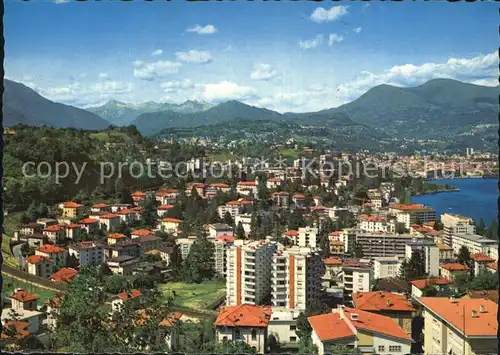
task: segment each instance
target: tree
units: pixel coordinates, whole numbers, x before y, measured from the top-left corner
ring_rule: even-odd
[[[444,226],[440,219],[436,219],[433,226],[433,229],[437,231],[440,231],[444,229]]]
[[[298,315],[296,323],[296,334],[301,340],[306,339],[310,339],[312,329],[307,319],[309,317],[316,315],[325,314],[330,312],[330,308],[324,303],[320,301],[314,300],[308,304],[306,310]]]
[[[353,246],[353,254],[355,258],[362,258],[364,255],[363,250],[361,244],[356,241]]]
[[[468,287],[472,290],[498,290],[499,285],[498,272],[492,273],[487,271],[479,272],[479,275],[473,278]]]
[[[326,258],[330,256],[330,243],[328,234],[326,232],[322,232],[319,239],[320,250],[321,248],[321,254],[323,258]]]
[[[403,280],[407,282],[410,282],[412,277],[412,271],[410,270],[410,266],[409,261],[405,258],[402,262],[400,266],[398,275],[397,277],[401,280]]]
[[[459,252],[457,256],[457,260],[460,264],[468,266],[470,268],[472,268],[473,265],[471,255],[469,250],[467,247],[463,245],[459,250]]]
[[[104,284],[105,293],[106,292],[112,294],[117,294],[124,290],[129,288],[129,286],[130,286],[128,281],[124,276],[120,275],[113,275],[111,276],[106,278]]]
[[[142,204],[141,217],[142,220],[144,224],[145,225],[151,228],[155,227],[157,217],[156,214],[155,208],[156,202],[154,199],[150,198],[146,198]]]
[[[339,354],[343,354],[341,355],[348,354],[361,354],[361,353],[358,348],[350,347],[348,345],[344,344],[329,344],[331,345],[327,345],[325,349],[325,353],[332,354],[332,355]]]
[[[234,221],[230,213],[228,212],[230,211],[227,211],[224,216],[224,223],[230,226],[232,226],[234,225]]]
[[[260,218],[256,211],[254,211],[251,216],[250,229],[249,238],[255,240],[259,239],[259,233],[260,222]]]
[[[190,248],[190,251],[183,264],[182,271],[182,277],[185,282],[192,283],[200,283],[205,280],[209,280],[213,278],[215,274],[215,266],[214,253],[215,249],[214,244],[209,241],[205,235],[200,235]]]
[[[479,235],[484,236],[486,231],[486,226],[484,221],[483,218],[480,218],[480,220],[478,224],[476,226],[476,233]]]
[[[418,249],[414,250],[413,249],[412,255],[409,262],[409,266],[410,270],[411,280],[424,276],[426,272],[425,271],[425,259],[422,250]]]
[[[241,221],[239,221],[236,228],[235,235],[237,239],[244,239],[246,238],[245,231],[243,225]]]
[[[294,209],[289,217],[288,225],[288,229],[291,230],[297,230],[301,227],[305,227],[306,223],[302,214],[299,209]]]
[[[398,234],[403,234],[407,232],[406,227],[405,229],[405,224],[401,222],[396,222],[395,227],[395,232]]]
[[[245,342],[241,341],[229,341],[225,340],[227,341],[217,342],[214,348],[214,353],[225,354],[255,354],[257,351]]]
[[[493,219],[491,223],[488,226],[485,232],[485,237],[489,239],[495,240],[499,240],[498,231],[499,228],[498,221],[497,219]]]

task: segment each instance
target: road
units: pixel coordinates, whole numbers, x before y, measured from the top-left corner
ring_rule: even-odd
[[[26,243],[21,243],[23,244],[14,245],[16,246],[12,247],[13,255],[20,263],[21,267],[24,268],[25,262],[24,257],[23,259],[22,252],[21,253],[22,246]]]

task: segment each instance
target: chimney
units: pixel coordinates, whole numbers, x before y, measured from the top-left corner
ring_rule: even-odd
[[[20,291],[24,291],[23,290],[22,288],[16,288],[14,291],[14,293],[16,293]]]
[[[472,310],[472,318],[478,318],[477,311],[476,310]]]
[[[358,314],[354,313],[351,313],[351,320],[356,321],[358,320]]]
[[[480,309],[479,312],[482,313],[486,313],[486,311],[484,305],[480,305]]]
[[[456,298],[452,297],[450,297],[450,302],[453,303],[458,303],[458,300]]]
[[[390,299],[387,299],[386,302],[387,306],[391,306],[392,305]]]

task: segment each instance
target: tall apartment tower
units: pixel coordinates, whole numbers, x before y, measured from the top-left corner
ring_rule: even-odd
[[[273,256],[277,249],[278,244],[264,241],[255,241],[235,240],[234,245],[227,250],[226,287],[226,304],[231,306],[244,304],[261,305],[269,302],[271,290],[271,264]]]
[[[317,299],[320,295],[322,278],[324,272],[321,257],[313,248],[294,246],[290,248],[277,250],[273,256],[271,266],[271,302],[273,307],[282,307],[299,311],[305,310],[310,302]]]
[[[472,218],[456,214],[445,213],[441,215],[441,222],[443,223],[444,237],[444,243],[450,246],[452,245],[452,235],[471,235],[476,233],[476,229]]]

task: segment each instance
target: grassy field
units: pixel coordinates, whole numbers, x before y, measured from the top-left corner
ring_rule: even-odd
[[[55,296],[55,292],[34,286],[30,283],[21,281],[10,277],[4,274],[3,277],[3,285],[2,292],[4,297],[8,297],[16,288],[21,288],[29,292],[38,296],[39,297],[38,304],[40,306],[47,300]]]
[[[21,216],[22,216],[23,212],[12,212],[14,213],[10,213],[6,216],[4,218],[3,226],[4,232],[7,236],[12,237],[14,233],[15,230],[19,228]]]
[[[225,284],[213,282],[198,284],[189,284],[181,282],[177,282],[160,285],[160,286],[164,295],[168,297],[173,296],[173,306],[194,309],[211,309],[219,299],[225,295]]]
[[[279,150],[279,154],[284,158],[297,159],[301,156],[302,151],[293,149],[286,148]]]

